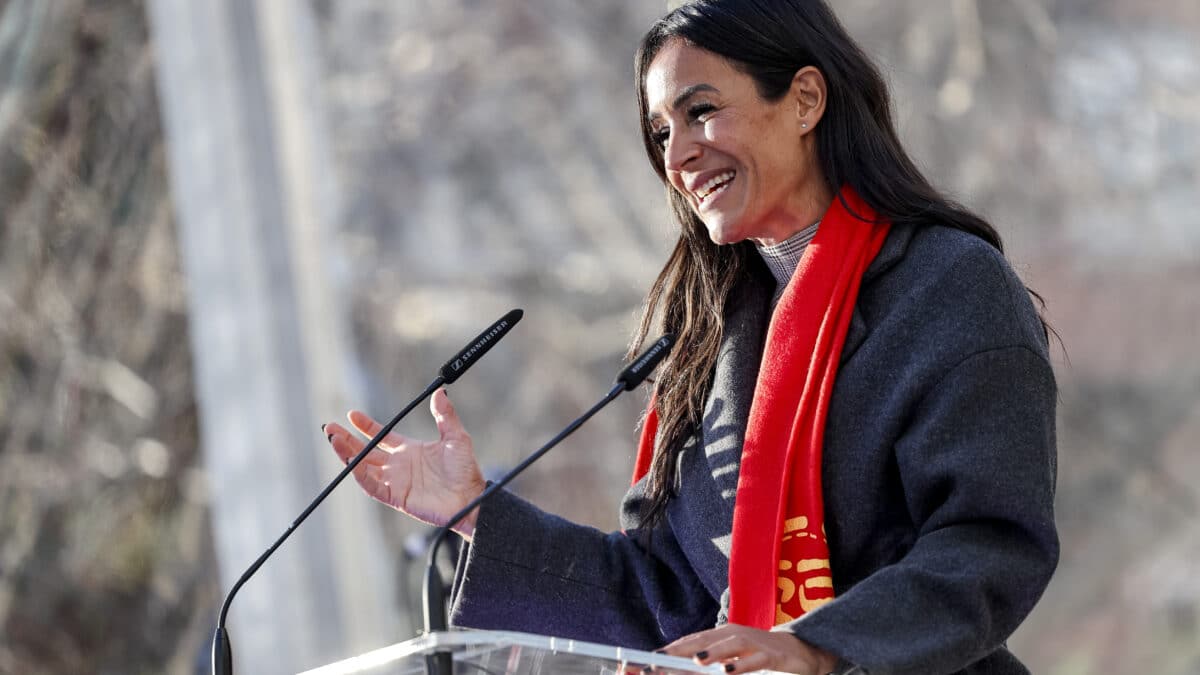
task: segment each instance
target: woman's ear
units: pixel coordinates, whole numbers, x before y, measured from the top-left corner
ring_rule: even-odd
[[[797,118],[803,131],[814,129],[824,114],[827,97],[826,81],[823,75],[815,66],[807,66],[795,72],[789,92],[791,99],[795,104]]]

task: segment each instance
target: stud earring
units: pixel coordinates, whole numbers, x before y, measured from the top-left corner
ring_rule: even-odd
[[[802,123],[802,128],[808,128],[808,124],[806,123]]]

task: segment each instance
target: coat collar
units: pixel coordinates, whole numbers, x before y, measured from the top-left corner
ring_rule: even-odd
[[[877,277],[888,270],[903,258],[913,237],[915,228],[911,226],[897,226],[893,225],[882,247],[876,257],[868,267],[863,277],[864,286],[872,281]]]
[[[859,295],[860,299],[864,290],[903,258],[914,235],[914,228],[910,226],[892,226],[882,247],[863,275]],[[841,356],[840,363],[844,364],[855,352],[868,335],[868,327],[861,310],[861,303],[856,302],[852,314]]]

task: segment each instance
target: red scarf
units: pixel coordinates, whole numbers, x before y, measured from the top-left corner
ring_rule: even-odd
[[[729,579],[729,622],[765,629],[796,618],[833,599],[833,584],[825,535],[821,471],[825,422],[842,350],[863,274],[888,236],[889,223],[876,221],[876,213],[847,186],[830,206],[772,316],[746,429],[734,510]],[[654,399],[642,431],[634,477],[635,483],[650,470],[658,421]]]

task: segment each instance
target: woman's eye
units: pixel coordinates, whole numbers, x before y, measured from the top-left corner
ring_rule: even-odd
[[[700,103],[690,107],[688,110],[688,115],[691,120],[699,120],[706,115],[716,110],[716,106],[709,103]]]
[[[662,129],[651,132],[651,139],[654,144],[661,149],[665,149],[666,144],[669,138],[669,129]]]

